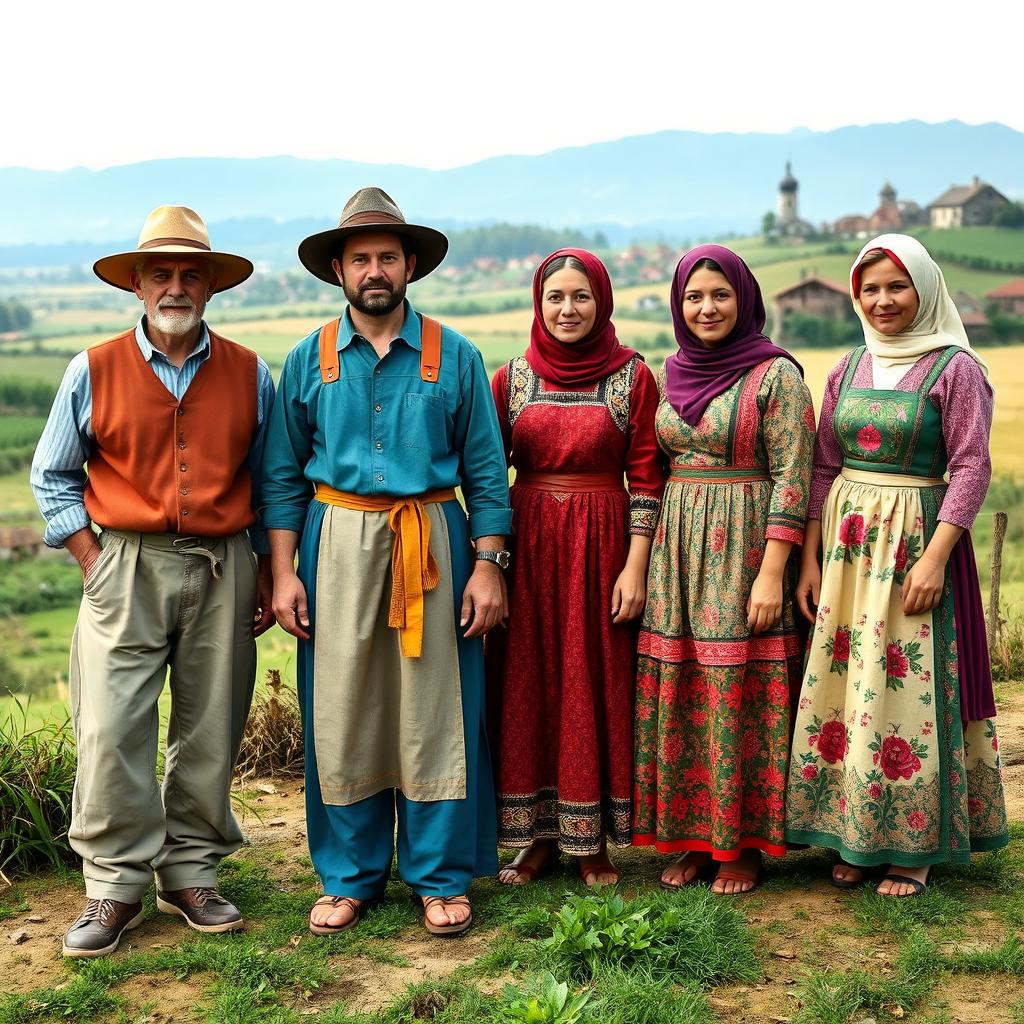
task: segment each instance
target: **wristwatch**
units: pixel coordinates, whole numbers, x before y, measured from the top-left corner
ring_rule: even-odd
[[[489,561],[497,564],[500,569],[507,570],[510,564],[510,553],[507,549],[497,551],[479,551],[475,554],[477,560]]]

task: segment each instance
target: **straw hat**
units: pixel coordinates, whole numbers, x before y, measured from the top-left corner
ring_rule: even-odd
[[[300,243],[298,250],[299,259],[310,273],[329,284],[339,286],[339,281],[332,267],[332,260],[340,257],[346,238],[352,234],[382,231],[396,233],[408,239],[416,256],[416,267],[409,281],[418,280],[428,275],[443,261],[448,248],[448,238],[442,233],[432,228],[407,223],[398,206],[383,190],[375,187],[367,187],[359,190],[348,200],[341,215],[338,227],[309,236]]]
[[[160,206],[149,214],[140,233],[137,249],[104,257],[94,264],[93,270],[101,280],[123,290],[132,291],[131,274],[140,259],[162,253],[206,258],[213,266],[216,279],[215,293],[235,287],[253,274],[253,264],[243,257],[211,250],[207,228],[197,213],[184,206]]]

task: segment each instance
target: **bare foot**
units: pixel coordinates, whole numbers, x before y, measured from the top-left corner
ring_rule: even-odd
[[[832,878],[835,883],[852,887],[862,883],[866,873],[862,868],[848,864],[844,862],[839,862],[832,868]]]
[[[580,877],[584,884],[589,887],[594,887],[617,884],[620,878],[619,874],[608,855],[606,847],[603,843],[601,849],[595,854],[580,857],[578,865]]]
[[[761,868],[761,855],[757,849],[746,849],[741,852],[738,860],[727,862],[722,864],[711,887],[711,891],[717,894],[736,895],[752,891],[759,883]]]
[[[917,895],[921,892],[910,883],[886,878],[877,886],[877,891],[880,895],[900,898]],[[892,864],[888,870],[887,875],[899,875],[914,879],[923,885],[927,880],[931,866],[910,868]]]
[[[555,843],[551,840],[536,840],[527,847],[520,851],[513,861],[500,869],[497,875],[498,881],[504,884],[521,886],[533,881],[542,870],[550,858],[555,855]]]
[[[666,868],[661,877],[661,883],[663,887],[681,887],[690,883],[712,862],[712,855],[708,852],[687,852]]]

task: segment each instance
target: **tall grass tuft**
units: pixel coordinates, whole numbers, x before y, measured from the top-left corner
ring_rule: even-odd
[[[300,709],[295,692],[283,684],[279,670],[271,669],[267,672],[267,692],[256,693],[244,733],[236,768],[237,777],[244,779],[259,776],[301,776],[304,768],[304,755]]]
[[[61,725],[46,724],[31,730],[27,728],[27,709],[18,701],[5,719],[0,719],[0,873],[20,874],[42,866],[59,867],[75,859],[67,840],[76,765],[75,748],[68,721]]]

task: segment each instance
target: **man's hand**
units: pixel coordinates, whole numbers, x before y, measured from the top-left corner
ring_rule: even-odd
[[[258,637],[268,630],[275,622],[275,617],[273,609],[273,594],[274,588],[269,555],[257,555],[258,566],[257,575],[256,601],[253,617],[253,636]]]
[[[87,580],[102,549],[95,534],[91,528],[83,528],[67,538],[64,543],[65,548],[79,563],[83,577],[83,583]]]
[[[310,639],[310,623],[306,593],[303,585],[297,574],[293,572],[279,572],[274,576],[272,609],[278,623],[286,631],[300,639],[306,640]]]
[[[460,625],[464,627],[471,622],[465,633],[466,638],[484,635],[497,624],[506,622],[508,615],[507,590],[502,571],[495,563],[487,561],[478,561],[465,590],[461,613]]]

